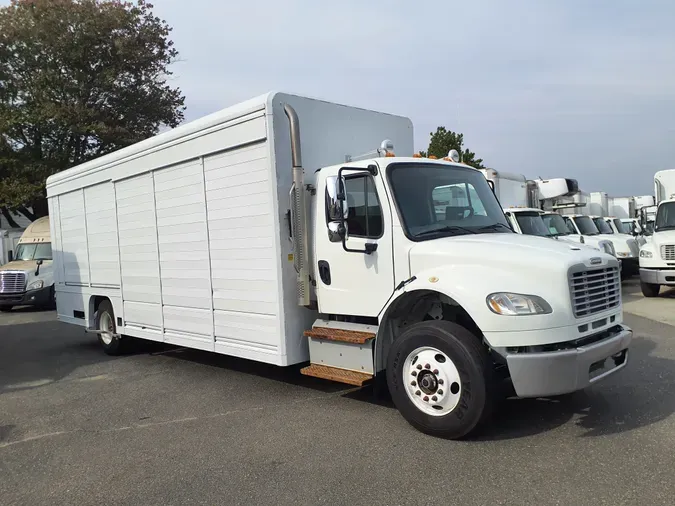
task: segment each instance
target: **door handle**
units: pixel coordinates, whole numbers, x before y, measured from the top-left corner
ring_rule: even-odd
[[[321,280],[325,285],[331,285],[331,279],[330,268],[328,262],[321,259],[318,263],[318,269]]]

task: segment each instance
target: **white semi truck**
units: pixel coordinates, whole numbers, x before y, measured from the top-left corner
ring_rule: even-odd
[[[643,206],[641,220],[644,229],[649,230],[651,222],[653,232],[649,240],[641,246],[639,259],[641,287],[644,297],[657,297],[661,286],[675,286],[675,169],[656,172],[654,177],[655,195],[657,205],[655,215],[650,217],[650,211],[653,212],[653,208]]]
[[[50,227],[50,217],[42,217],[30,223],[22,234],[15,248],[12,252],[12,260],[0,267],[0,311],[6,312],[12,310],[16,306],[53,307],[55,303],[55,295]]]
[[[456,162],[393,155],[413,153],[413,129],[409,119],[281,93],[272,93],[222,111],[50,177],[47,182],[52,229],[59,319],[95,333],[106,353],[120,353],[130,338],[150,339],[283,366],[304,363],[303,374],[358,386],[384,380],[398,409],[408,422],[425,433],[452,438],[463,437],[489,418],[499,381],[510,378],[518,397],[552,396],[582,389],[624,368],[633,332],[623,324],[618,262],[615,257],[551,240],[514,234],[484,176],[478,170]]]

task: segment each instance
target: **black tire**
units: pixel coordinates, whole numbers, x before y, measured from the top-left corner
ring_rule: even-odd
[[[488,420],[492,413],[495,403],[496,382],[493,366],[487,351],[478,338],[463,327],[449,321],[433,321],[418,323],[410,326],[392,345],[387,359],[387,381],[392,400],[401,414],[412,426],[429,435],[451,439],[458,439],[466,436],[475,431]],[[430,415],[418,408],[409,398],[405,383],[408,379],[403,370],[406,359],[414,350],[423,346],[429,346],[437,349],[448,356],[456,368],[463,386],[456,407],[447,414],[440,416]]]
[[[13,308],[12,306],[0,306],[0,312],[11,312]]]
[[[652,298],[658,296],[660,291],[660,284],[654,284],[642,282],[640,284],[642,293],[644,297]]]
[[[113,356],[123,354],[126,350],[128,340],[117,334],[116,324],[113,307],[109,300],[104,300],[99,304],[95,319],[96,323],[96,329],[101,331],[101,321],[105,314],[110,318],[110,322],[112,325],[112,330],[113,336],[109,343],[106,343],[102,335],[98,333],[98,340],[106,354]]]

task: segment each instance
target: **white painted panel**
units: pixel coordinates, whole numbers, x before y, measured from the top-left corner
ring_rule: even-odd
[[[78,190],[59,196],[59,212],[61,235],[61,260],[63,265],[64,283],[74,285],[87,285],[89,281],[89,265],[87,247],[87,238],[85,224],[85,212],[83,190]]]
[[[88,252],[91,280],[92,285],[120,286],[120,279],[118,237],[116,233],[115,198],[113,185],[110,181],[96,186],[84,189],[84,195]]]
[[[115,191],[117,203],[117,216],[119,235],[119,247],[121,267],[122,287],[125,315],[125,323],[139,327],[162,328],[161,297],[157,240],[157,232],[155,224],[152,175],[145,174],[115,183]]]
[[[272,213],[274,209],[267,145],[260,144],[205,158],[204,164],[209,227],[215,332],[217,342],[238,349],[257,350],[266,353],[281,353],[281,337],[279,333],[279,303],[274,245],[276,233]]]
[[[177,336],[189,340],[196,336],[207,336],[213,342],[213,325],[211,287],[203,171],[201,159],[188,162],[156,171],[154,175],[157,212],[157,227],[165,330],[168,343]]]

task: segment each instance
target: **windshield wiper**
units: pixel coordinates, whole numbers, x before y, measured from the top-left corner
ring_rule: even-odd
[[[484,230],[493,230],[497,228],[501,227],[508,230],[508,231],[513,232],[513,230],[508,226],[502,223],[496,223],[489,225],[478,228],[479,231]]]
[[[444,227],[423,231],[414,235],[417,237],[438,233],[447,232],[451,232],[462,231],[471,234],[476,234],[476,232],[467,228],[462,227],[458,226],[444,226]]]

